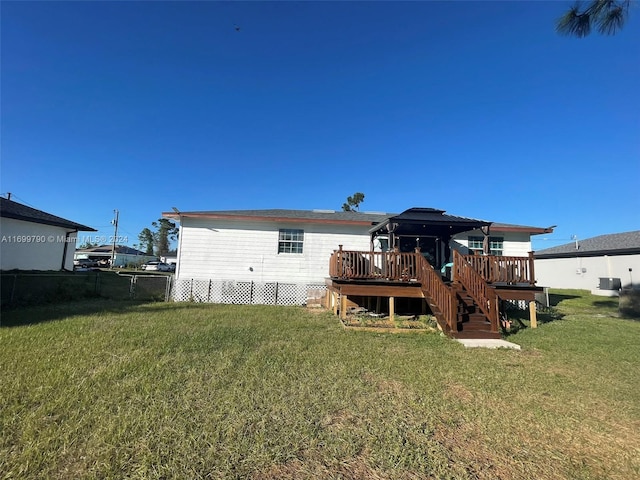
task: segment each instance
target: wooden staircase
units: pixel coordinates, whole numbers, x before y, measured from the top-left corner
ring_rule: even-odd
[[[452,335],[456,338],[460,338],[497,339],[501,338],[499,331],[493,328],[490,320],[481,310],[473,298],[464,288],[461,284],[454,284],[450,287],[455,291],[458,305],[456,320],[456,332]]]
[[[481,339],[500,338],[498,318],[498,297],[494,288],[487,284],[477,272],[460,256],[453,261],[456,266],[454,274],[454,282],[450,284],[443,282],[441,277],[425,259],[421,257],[417,271],[417,278],[421,285],[423,294],[426,300],[444,333],[455,338],[476,338]]]

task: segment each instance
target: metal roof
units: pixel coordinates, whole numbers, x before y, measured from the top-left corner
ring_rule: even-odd
[[[45,212],[16,202],[2,197],[0,197],[0,217],[8,218],[35,223],[55,226],[78,231],[98,231],[92,228]]]
[[[578,256],[619,255],[626,254],[635,254],[640,253],[640,230],[613,234],[607,234],[576,241],[558,246],[545,249],[535,252],[535,258],[558,258]]]
[[[432,208],[411,208],[397,215],[389,216],[385,221],[373,227],[370,232],[374,234],[380,234],[392,232],[397,235],[418,235],[422,234],[427,235],[450,236],[466,231],[473,230],[491,225],[492,222],[488,221],[469,218],[445,214],[446,211]]]

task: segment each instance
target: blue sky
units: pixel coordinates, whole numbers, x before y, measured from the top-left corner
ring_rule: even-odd
[[[365,193],[362,211],[400,212],[415,206],[440,208],[456,215],[544,227],[558,224],[555,234],[533,238],[535,250],[570,242],[571,236],[584,237],[640,229],[640,10],[634,7],[628,27],[616,36],[579,39],[557,36],[553,23],[571,2],[90,2],[1,2],[1,192],[23,203],[98,229],[98,235],[110,235],[114,208],[120,210],[120,233],[135,245],[139,232],[174,206],[183,211],[275,208],[339,210],[347,197],[358,191]]]

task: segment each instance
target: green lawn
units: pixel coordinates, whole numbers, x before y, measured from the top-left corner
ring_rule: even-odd
[[[389,334],[345,330],[332,314],[290,307],[153,303],[149,304],[93,300],[4,311],[0,333],[0,478],[129,478],[380,479],[464,478],[475,479],[627,479],[640,477],[640,322],[616,318],[615,300],[592,297],[580,291],[557,291],[551,297],[557,305],[557,319],[509,336],[523,351],[468,349],[436,333]]]

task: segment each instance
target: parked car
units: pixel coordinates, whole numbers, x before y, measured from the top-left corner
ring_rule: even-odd
[[[140,269],[147,271],[161,271],[166,272],[170,271],[170,266],[167,264],[162,262],[156,261],[149,261],[142,265]]]
[[[84,258],[82,259],[74,259],[74,268],[91,268],[96,267],[98,266],[98,262],[94,260],[88,258]]]

